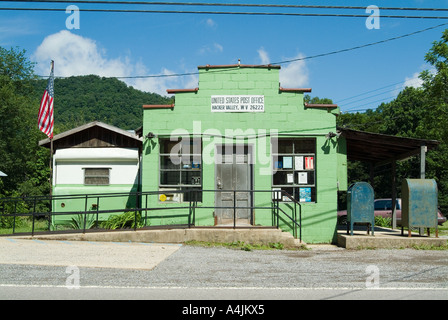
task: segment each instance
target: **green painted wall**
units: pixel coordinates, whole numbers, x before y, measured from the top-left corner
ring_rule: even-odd
[[[270,138],[254,138],[253,133],[269,132],[275,130],[284,137],[310,137],[316,139],[316,153],[315,158],[317,198],[315,203],[302,203],[302,239],[308,243],[326,243],[335,241],[336,231],[338,179],[340,190],[344,190],[347,184],[346,177],[346,149],[345,142],[335,137],[329,140],[324,136],[330,132],[336,132],[336,116],[340,109],[326,109],[305,108],[303,100],[303,92],[286,92],[279,90],[279,69],[244,67],[199,69],[199,90],[195,92],[178,92],[175,96],[175,108],[144,109],[143,136],[151,132],[155,134],[155,138],[143,140],[142,176],[142,191],[157,191],[159,187],[159,151],[158,138],[168,137],[175,131],[199,135],[203,134],[203,154],[214,155],[214,145],[218,143],[232,143],[233,141],[218,136],[240,129],[242,135],[251,135],[244,143],[260,146],[265,145],[270,160]],[[265,113],[231,113],[211,112],[211,95],[264,95],[265,105]],[[270,170],[272,164],[262,164],[257,161],[253,166],[254,190],[271,190],[273,176],[259,173],[261,169]],[[178,210],[153,211],[153,224],[165,224],[186,223],[186,217],[176,217],[186,212]],[[215,190],[215,164],[203,163],[203,176],[202,181],[204,190]],[[214,225],[213,209],[198,209],[196,211],[196,225]],[[256,209],[255,214],[255,225],[272,225],[272,213],[270,209],[260,210]],[[254,197],[255,206],[271,206],[271,193],[257,193]],[[154,196],[150,201],[151,205],[161,208],[185,207],[185,203],[162,203]],[[214,194],[204,192],[201,206],[214,206]],[[291,212],[291,205],[283,202],[282,207],[286,212]],[[286,220],[280,224],[284,230],[291,231]]]
[[[53,188],[53,194],[57,199],[52,201],[53,208],[52,225],[66,225],[70,223],[75,215],[63,214],[76,211],[84,212],[86,209],[94,214],[98,205],[99,210],[117,210],[122,208],[123,212],[107,213],[99,214],[97,219],[101,222],[107,220],[110,215],[124,213],[126,208],[131,208],[135,207],[137,199],[128,195],[124,196],[104,196],[105,193],[120,193],[118,194],[134,193],[138,191],[137,185],[120,185],[98,186],[72,185],[58,185]],[[95,197],[95,194],[100,194],[103,196]],[[87,203],[85,196],[88,195]]]

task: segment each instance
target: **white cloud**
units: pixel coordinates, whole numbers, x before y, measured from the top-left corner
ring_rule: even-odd
[[[410,77],[405,77],[405,80],[402,85],[397,86],[396,94],[403,90],[407,87],[410,87],[419,88],[423,86],[423,80],[419,77],[421,72],[417,71]],[[420,70],[427,70],[433,75],[437,73],[436,69],[433,67],[425,64],[420,67]]]
[[[206,23],[207,26],[213,28],[214,28],[218,25],[217,24],[213,19],[209,18],[208,18],[205,23]]]
[[[257,50],[262,65],[265,65],[270,63],[269,55],[268,54],[264,49],[262,46],[259,50]]]
[[[55,74],[59,76],[71,76],[93,74],[101,76],[129,76],[131,71],[128,59],[123,60],[119,59],[107,59],[105,50],[98,47],[97,43],[93,40],[72,33],[66,30],[64,30],[46,37],[33,55],[34,60],[37,62],[37,72],[44,75],[48,73],[50,60],[55,60]]]
[[[408,87],[412,87],[417,88],[422,86],[423,82],[419,77],[420,72],[415,72],[412,77],[407,77],[406,76],[405,81],[403,84],[403,88]]]
[[[212,43],[214,44],[205,45],[199,49],[198,53],[201,55],[213,53],[219,53],[223,52],[224,49],[222,45],[218,43]]]
[[[215,51],[219,52],[223,52],[223,46],[217,43],[214,43],[213,46],[215,50]]]
[[[282,87],[287,88],[303,87],[304,85],[308,84],[308,70],[304,60],[298,60],[289,63],[281,68],[280,73],[280,83]],[[292,58],[287,58],[282,60],[291,60],[300,59],[304,57],[300,52],[298,55]]]
[[[55,60],[55,75],[65,77],[72,76],[93,74],[106,77],[128,77],[134,75],[144,76],[150,74],[149,69],[140,61],[133,64],[130,59],[129,54],[123,58],[108,58],[106,50],[99,47],[96,41],[91,39],[74,34],[66,30],[63,30],[57,33],[47,36],[35,51],[32,58],[37,63],[36,72],[41,75],[46,75],[49,73],[50,61]],[[197,79],[194,75],[189,77],[175,77],[141,78],[125,79],[125,83],[143,91],[154,92],[163,95],[167,95],[166,88],[183,88],[190,85],[197,86]],[[151,72],[164,75],[174,74],[174,72],[163,67],[159,73],[155,72]]]

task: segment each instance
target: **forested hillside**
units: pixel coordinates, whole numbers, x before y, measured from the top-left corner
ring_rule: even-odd
[[[118,127],[126,130],[135,129],[142,126],[142,105],[147,104],[166,104],[171,103],[170,99],[154,93],[143,92],[128,86],[123,82],[114,78],[106,78],[93,75],[83,76],[55,79],[55,134],[59,133],[95,120],[101,121]],[[35,85],[36,97],[40,99],[44,91],[47,84],[47,79],[36,81]]]

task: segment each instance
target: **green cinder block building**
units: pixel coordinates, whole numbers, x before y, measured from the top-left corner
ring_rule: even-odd
[[[243,226],[271,226],[276,223],[272,208],[274,201],[279,201],[281,211],[278,223],[283,230],[292,232],[292,223],[285,214],[292,216],[294,206],[301,208],[302,240],[308,243],[327,243],[335,241],[337,218],[337,191],[347,191],[347,159],[346,140],[336,133],[336,117],[340,111],[337,105],[308,104],[304,102],[304,94],[312,90],[308,88],[283,88],[279,82],[280,65],[199,65],[199,83],[196,89],[167,89],[168,93],[175,94],[175,102],[171,105],[144,105],[142,161],[142,191],[160,191],[151,205],[160,210],[153,211],[152,224],[184,224],[190,200],[197,200],[194,222],[196,226],[223,226],[237,224]]]

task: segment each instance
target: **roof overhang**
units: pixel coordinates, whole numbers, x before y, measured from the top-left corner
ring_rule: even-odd
[[[421,147],[425,147],[429,150],[436,148],[440,142],[435,140],[429,140],[400,137],[389,135],[359,131],[345,128],[337,128],[343,138],[345,138],[347,142],[347,158],[350,160],[358,160],[372,163],[375,165],[380,165],[395,161],[403,160],[416,155],[420,155]]]
[[[111,125],[109,125],[99,121],[94,121],[89,123],[73,129],[64,132],[54,136],[53,138],[53,142],[56,143],[61,140],[68,137],[82,132],[83,131],[88,130],[94,127],[97,127],[111,131],[115,133],[136,141],[138,143],[142,143],[142,138],[135,134],[130,132]],[[39,146],[50,147],[50,140],[51,139],[47,138],[39,141]]]
[[[215,69],[234,68],[255,68],[274,69],[281,69],[281,66],[279,65],[266,64],[262,65],[253,65],[243,64],[237,63],[239,64],[219,65],[208,65],[198,66],[198,69]]]

